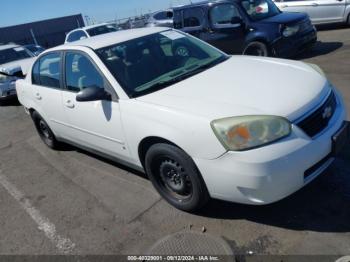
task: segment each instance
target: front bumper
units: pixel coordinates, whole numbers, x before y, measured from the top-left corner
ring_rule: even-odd
[[[292,133],[288,138],[270,145],[253,150],[242,152],[228,152],[217,159],[213,160],[194,159],[201,173],[206,184],[211,197],[232,202],[256,205],[260,205],[269,204],[280,200],[290,195],[305,186],[320,174],[333,162],[334,158],[330,157],[332,150],[332,137],[342,126],[346,118],[343,102],[338,97],[338,106],[327,128],[323,131],[321,135],[314,139],[309,138],[298,126],[294,125]]]
[[[300,33],[290,37],[282,37],[280,38],[272,44],[272,49],[274,53],[275,56],[283,58],[286,58],[294,56],[300,53],[313,46],[317,41],[317,32],[316,30],[313,26],[312,29],[302,33]]]

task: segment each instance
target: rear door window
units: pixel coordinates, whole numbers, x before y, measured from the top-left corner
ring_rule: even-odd
[[[204,13],[202,9],[198,7],[199,8],[193,8],[187,9],[183,11],[183,21],[184,27],[188,28],[195,27],[199,27],[203,24],[204,18]]]
[[[60,88],[61,86],[60,82],[61,76],[61,54],[59,53],[50,53],[40,58],[33,67],[32,78],[32,83],[35,85],[52,88]]]

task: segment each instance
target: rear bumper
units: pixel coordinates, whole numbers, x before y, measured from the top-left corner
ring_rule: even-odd
[[[317,41],[317,32],[315,28],[312,28],[312,30],[290,37],[282,37],[280,38],[272,44],[272,48],[276,57],[286,58],[294,56],[300,53],[313,46]]]

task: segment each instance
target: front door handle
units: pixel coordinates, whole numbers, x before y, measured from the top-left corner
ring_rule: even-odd
[[[282,5],[281,8],[287,8],[289,6],[287,5]]]
[[[317,3],[313,3],[311,4],[313,7],[317,7],[319,5]]]
[[[42,100],[42,98],[40,94],[41,93],[37,93],[36,92],[35,97],[37,100]]]
[[[75,107],[74,103],[70,100],[68,100],[65,102],[65,106],[68,108],[74,109],[73,108]]]

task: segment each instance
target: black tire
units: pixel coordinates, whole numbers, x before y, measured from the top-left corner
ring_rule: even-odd
[[[40,114],[35,111],[31,114],[31,116],[33,121],[39,135],[42,140],[49,148],[54,149],[59,149],[59,147],[60,143],[57,140],[54,134],[48,125],[46,121],[42,118]]]
[[[347,20],[347,26],[349,26],[350,28],[350,15],[349,13]]]
[[[169,203],[178,209],[189,212],[192,212],[198,210],[206,204],[210,198],[205,184],[193,160],[182,150],[175,146],[167,144],[155,144],[147,151],[145,159],[145,169],[152,183],[161,196]]]
[[[271,53],[269,48],[265,43],[257,41],[255,41],[248,44],[243,52],[243,56],[244,55],[261,56],[266,57],[270,56],[270,52]]]

